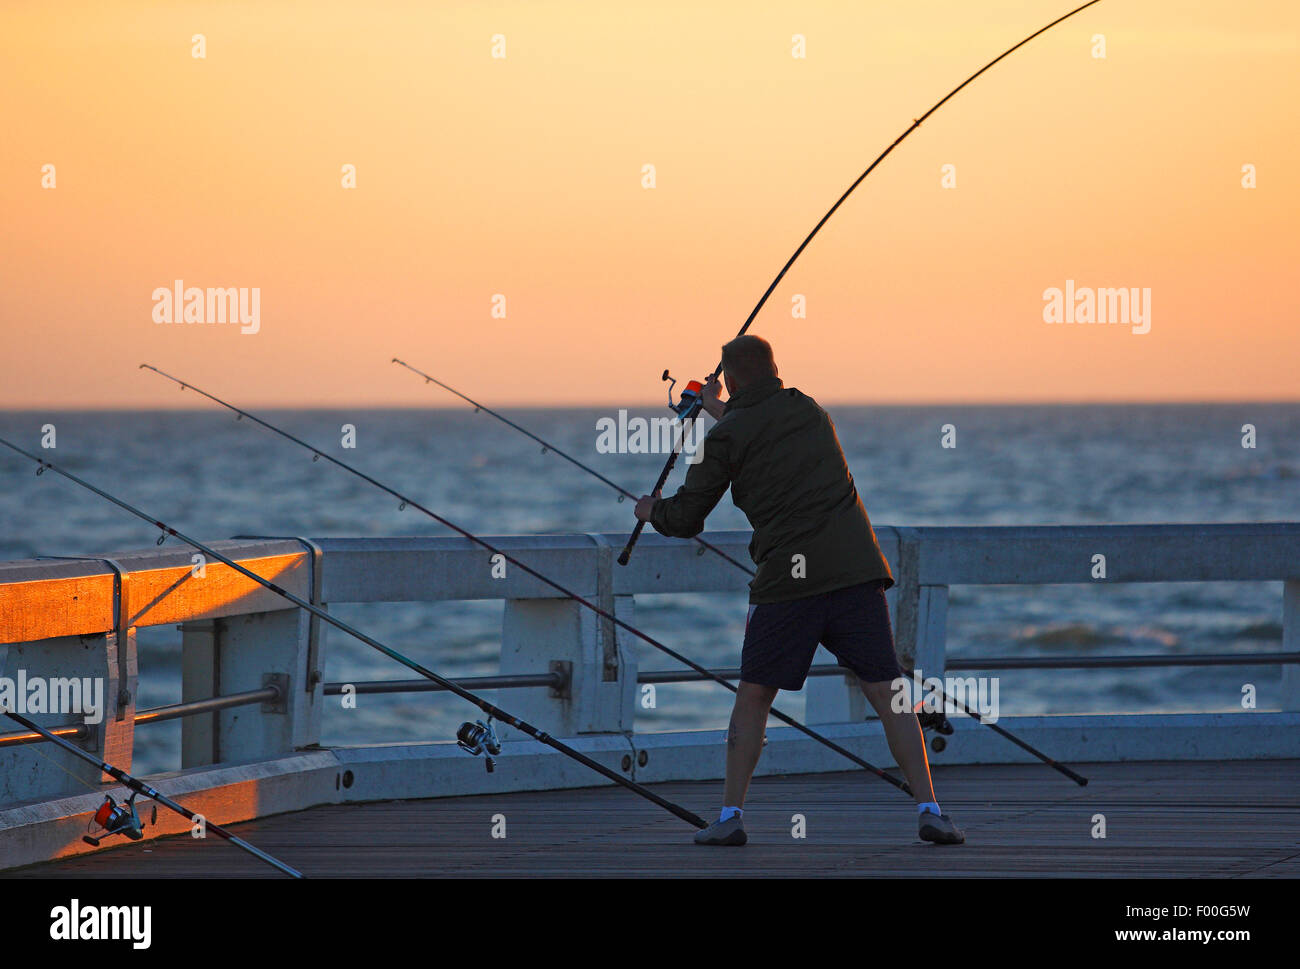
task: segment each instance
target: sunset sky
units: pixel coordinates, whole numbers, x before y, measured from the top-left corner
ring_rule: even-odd
[[[1070,0],[723,3],[263,2],[8,3],[0,14],[0,409],[203,406],[137,366],[146,361],[247,406],[462,406],[388,363],[396,355],[490,404],[650,406],[664,401],[663,367],[684,378],[705,375],[786,259],[830,205],[875,156],[947,91],[1004,49],[1078,4]],[[794,265],[752,328],[774,342],[785,380],[828,403],[1300,399],[1300,186],[1300,4],[1104,0],[1019,50],[940,109],[865,181]],[[1044,289],[1075,286],[1151,289],[1151,330],[1044,323]],[[184,285],[260,289],[260,327],[154,323],[154,290]],[[942,187],[943,165],[955,165],[956,188]],[[343,165],[355,165],[356,188],[343,188]],[[795,295],[806,297],[807,318],[791,316]],[[505,296],[506,318],[493,318],[493,295]],[[1244,165],[1254,166],[1257,188],[1242,187]],[[793,57],[794,35],[806,37],[806,57]],[[54,165],[55,188],[42,187],[44,165]],[[643,165],[654,165],[655,187],[643,187]]]

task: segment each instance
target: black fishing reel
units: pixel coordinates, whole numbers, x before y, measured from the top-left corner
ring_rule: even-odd
[[[486,768],[488,773],[493,772],[495,767],[494,755],[500,755],[501,745],[492,725],[492,719],[489,715],[487,722],[479,721],[463,723],[457,732],[458,746],[472,755],[486,754]]]
[[[703,385],[698,381],[692,380],[687,383],[678,402],[674,404],[672,396],[676,381],[670,377],[669,370],[665,369],[660,380],[671,382],[668,391],[668,408],[684,420],[692,410],[698,411],[698,407],[702,404]]]
[[[935,734],[931,740],[931,747],[936,753],[945,750],[947,741],[943,738],[954,734],[954,728],[943,712],[939,711],[917,713],[919,723],[923,730],[932,730]]]
[[[92,824],[100,826],[101,832],[98,836],[89,834],[83,835],[83,841],[97,848],[103,839],[115,835],[122,835],[131,840],[142,840],[144,824],[138,815],[134,804],[137,794],[133,792],[124,805],[117,804],[111,795],[106,795],[105,801],[96,812],[88,824],[88,833]],[[154,819],[156,822],[156,805]]]

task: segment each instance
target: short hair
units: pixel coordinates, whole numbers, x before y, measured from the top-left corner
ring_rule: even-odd
[[[771,344],[762,337],[746,334],[733,339],[722,347],[722,363],[725,373],[731,377],[738,386],[745,386],[767,377],[775,377],[778,373]]]

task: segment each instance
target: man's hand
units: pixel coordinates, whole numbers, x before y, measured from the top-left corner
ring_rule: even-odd
[[[643,496],[637,500],[635,508],[635,515],[638,520],[649,522],[650,520],[656,503],[659,499],[653,496]]]
[[[717,377],[713,377],[705,385],[702,390],[702,408],[716,420],[721,418],[725,411],[726,404],[720,400],[722,386]]]

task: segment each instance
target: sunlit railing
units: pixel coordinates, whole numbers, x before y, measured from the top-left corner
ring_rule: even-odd
[[[1300,756],[1300,523],[1267,524],[878,528],[876,533],[899,582],[890,594],[900,658],[929,676],[957,670],[1269,664],[1282,666],[1281,709],[1234,714],[1092,715],[1003,719],[1002,723],[1061,760]],[[449,743],[336,748],[321,761],[320,722],[325,699],[343,693],[343,684],[325,684],[319,621],[236,571],[173,544],[108,557],[0,562],[0,668],[0,677],[92,678],[103,682],[104,715],[92,725],[53,712],[29,716],[129,771],[137,725],[182,719],[182,775],[274,763],[277,776],[317,772],[273,803],[303,806],[313,798],[358,799],[594,783],[593,778],[534,742],[502,734],[523,757],[488,789],[472,759],[447,760],[432,788],[420,758],[442,761]],[[499,674],[462,680],[470,689],[507,689],[510,711],[644,781],[719,775],[718,731],[638,732],[635,724],[641,687],[700,678],[689,670],[638,671],[629,633],[463,538],[249,539],[214,543],[217,550],[313,604],[504,599]],[[948,588],[959,585],[1184,582],[1282,582],[1282,649],[1270,652],[1117,656],[997,656],[948,662]],[[749,577],[694,544],[647,535],[628,568],[613,563],[622,535],[570,534],[488,539],[493,545],[634,625],[636,597],[662,593],[744,591]],[[0,736],[0,864],[5,863],[6,806],[48,802],[100,783],[93,769],[34,755],[34,738],[18,732]],[[807,687],[806,721],[856,752],[889,759],[854,679],[838,667],[821,664]],[[151,710],[135,709],[140,676],[136,628],[179,624],[183,643],[181,703]],[[845,769],[845,761],[787,727],[771,729],[762,769],[777,772]],[[947,744],[938,762],[1020,761],[1026,756],[965,720]],[[436,690],[425,680],[350,684],[358,693]],[[730,556],[746,557],[749,532],[717,532],[706,537]]]

